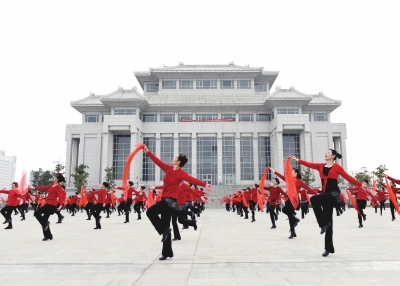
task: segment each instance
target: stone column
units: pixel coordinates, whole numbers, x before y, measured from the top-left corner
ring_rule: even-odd
[[[217,166],[218,172],[217,170],[218,176],[217,180],[218,184],[218,185],[223,184],[223,178],[222,161],[222,133],[220,132],[218,132],[217,137]]]
[[[237,132],[235,138],[235,154],[236,172],[236,185],[240,185],[241,183],[241,164],[240,157],[241,159],[240,148],[240,134],[241,133]]]
[[[259,170],[259,165],[258,148],[258,133],[253,133],[253,149],[254,167],[254,181],[258,181],[259,179],[259,175],[262,170]]]
[[[192,176],[197,178],[201,180],[201,178],[198,178],[197,175],[197,142],[196,133],[192,133],[192,152],[191,156],[192,168]]]

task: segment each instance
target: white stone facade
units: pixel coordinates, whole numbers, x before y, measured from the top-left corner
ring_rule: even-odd
[[[294,88],[284,89],[277,86],[271,94],[270,90],[279,72],[265,71],[261,68],[244,67],[232,64],[228,65],[194,66],[183,65],[151,69],[147,72],[134,72],[144,92],[140,93],[136,88],[127,90],[120,88],[108,95],[93,95],[71,103],[74,108],[82,114],[82,124],[66,126],[66,176],[69,188],[73,187],[71,175],[75,166],[82,163],[89,166],[89,187],[97,187],[104,179],[106,167],[113,167],[116,174],[120,174],[125,155],[134,149],[136,144],[146,141],[154,147],[150,150],[168,162],[183,149],[189,159],[188,170],[192,175],[216,185],[251,185],[258,181],[267,164],[279,171],[283,171],[283,162],[288,152],[296,154],[301,158],[312,161],[323,161],[324,154],[328,148],[334,148],[344,155],[340,163],[346,169],[346,125],[342,123],[330,123],[330,113],[340,106],[341,102],[327,97],[321,93],[314,95],[303,94]],[[152,163],[145,168],[142,153],[139,153],[131,164],[130,179],[138,184],[153,185],[163,184],[159,168],[152,169]],[[186,145],[191,147],[190,155]],[[122,184],[120,178],[116,184]]]
[[[14,156],[7,156],[6,157],[5,152],[0,150],[0,189],[6,188],[10,190],[12,182],[14,182],[15,178],[16,162],[16,157]]]

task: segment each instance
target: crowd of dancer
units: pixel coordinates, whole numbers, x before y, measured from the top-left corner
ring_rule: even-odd
[[[162,186],[150,186],[146,196],[144,185],[138,190],[133,188],[133,182],[129,181],[129,187],[116,187],[123,191],[120,197],[116,198],[114,190],[106,191],[111,188],[107,182],[103,182],[100,189],[83,190],[67,198],[64,185],[66,181],[62,174],[55,174],[53,184],[46,186],[33,186],[22,190],[15,181],[11,190],[1,190],[0,193],[8,194],[7,203],[1,212],[5,219],[6,229],[13,229],[11,212],[19,212],[23,221],[30,205],[43,231],[44,241],[54,239],[50,229],[49,217],[53,214],[57,214],[60,225],[65,217],[61,213],[63,206],[72,217],[84,211],[89,221],[93,215],[95,222],[95,229],[101,229],[101,212],[106,213],[108,219],[113,212],[126,216],[124,223],[129,223],[131,209],[138,215],[137,220],[141,220],[141,213],[145,211],[150,221],[160,236],[163,244],[161,260],[173,257],[172,242],[182,239],[177,223],[183,224],[183,229],[192,228],[197,231],[197,219],[204,210],[208,192],[212,192],[212,186],[187,174],[182,168],[189,160],[182,153],[174,157],[170,166],[155,156],[146,146],[142,145],[143,152],[165,173]],[[271,229],[276,229],[280,211],[287,216],[289,223],[290,240],[297,237],[295,229],[301,220],[297,216],[297,210],[303,220],[307,214],[311,203],[321,234],[325,234],[325,256],[335,252],[333,244],[333,208],[339,217],[345,210],[346,200],[338,185],[338,177],[341,176],[353,186],[347,189],[348,195],[358,213],[359,227],[363,227],[366,216],[363,211],[366,206],[366,201],[370,200],[376,211],[379,205],[381,216],[389,193],[392,220],[395,220],[395,212],[398,212],[397,197],[393,197],[393,192],[400,193],[400,188],[396,188],[396,183],[400,184],[400,180],[384,175],[390,182],[390,186],[378,181],[381,189],[370,188],[367,180],[360,182],[351,176],[339,165],[335,163],[336,159],[340,159],[341,155],[331,148],[325,155],[325,163],[311,163],[289,155],[289,159],[297,161],[300,165],[317,170],[321,179],[321,187],[311,189],[302,179],[299,169],[294,169],[285,176],[269,167],[275,175],[270,186],[264,186],[264,182],[220,198],[226,205],[226,210],[235,212],[241,217],[248,219],[251,212],[251,223],[256,221],[256,210],[263,211],[264,207],[271,220]],[[279,187],[281,180],[286,181],[287,185],[293,184],[293,189],[297,194],[297,199],[293,200],[293,195]]]

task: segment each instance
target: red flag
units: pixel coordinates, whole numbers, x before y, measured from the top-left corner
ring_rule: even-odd
[[[117,205],[116,204],[116,200],[114,188],[113,188],[111,192],[111,201],[113,206]]]
[[[87,198],[85,188],[83,184],[81,187],[80,193],[81,195],[80,206],[85,206],[87,202]]]
[[[386,188],[388,191],[389,197],[393,204],[395,208],[395,209],[400,216],[400,212],[399,207],[397,201],[397,197],[393,190],[392,189],[386,177],[385,176],[386,184]]]
[[[357,211],[360,216],[361,214],[355,199],[354,199],[349,190],[346,190],[346,191],[348,195],[348,197],[351,203],[354,207],[356,211]]]
[[[137,148],[131,153],[128,156],[126,160],[126,163],[124,171],[123,176],[122,182],[123,186],[124,197],[127,198],[128,186],[127,182],[130,168],[130,165],[134,157],[140,150],[144,148],[145,145],[143,144],[136,144]]]
[[[290,159],[288,158],[285,162],[285,176],[287,193],[290,200],[295,210],[296,209],[297,209],[299,202],[299,200],[294,178],[292,175],[292,168],[290,163]]]
[[[259,192],[257,195],[257,203],[262,212],[264,208],[264,204],[266,200],[264,194],[264,188],[267,176],[270,168],[268,166],[265,170],[263,175],[260,181],[259,187],[261,194]]]
[[[245,195],[243,192],[242,196],[243,200],[243,204],[245,207],[249,207],[249,203],[247,201],[245,197]]]
[[[149,188],[148,193],[147,208],[149,208],[154,205],[154,201],[153,194]]]
[[[24,194],[28,191],[28,185],[26,183],[26,179],[27,173],[25,169],[24,171],[23,169],[22,174],[19,184],[18,182],[18,192],[23,195]]]

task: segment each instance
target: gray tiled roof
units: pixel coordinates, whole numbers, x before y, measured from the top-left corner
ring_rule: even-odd
[[[273,93],[272,93],[270,98],[271,100],[276,99],[289,99],[287,100],[294,99],[298,99],[311,100],[312,98],[311,96],[300,92],[293,87],[292,87],[289,89],[281,89],[278,85]]]
[[[101,98],[104,96],[98,95],[93,94],[95,93],[91,93],[90,96],[84,98],[76,101],[71,102],[71,106],[87,105],[91,106],[100,105],[98,106],[103,106],[103,103],[101,102]]]
[[[231,72],[233,71],[238,72],[236,71],[245,72],[247,71],[252,72],[260,72],[264,69],[261,67],[253,67],[233,65],[178,65],[176,66],[156,68],[150,68],[150,72],[167,72],[171,71],[176,72],[197,72],[201,71],[208,72]]]
[[[138,92],[136,87],[133,88],[129,90],[124,90],[123,88],[119,87],[117,90],[109,94],[102,97],[101,101],[122,101],[132,99],[130,100],[135,99],[146,100],[146,97]]]
[[[335,104],[340,105],[341,103],[341,101],[330,98],[326,96],[321,93],[320,94],[314,95],[312,95],[312,99],[310,103],[308,104],[313,104],[317,105],[324,104],[328,104],[330,105]]]

